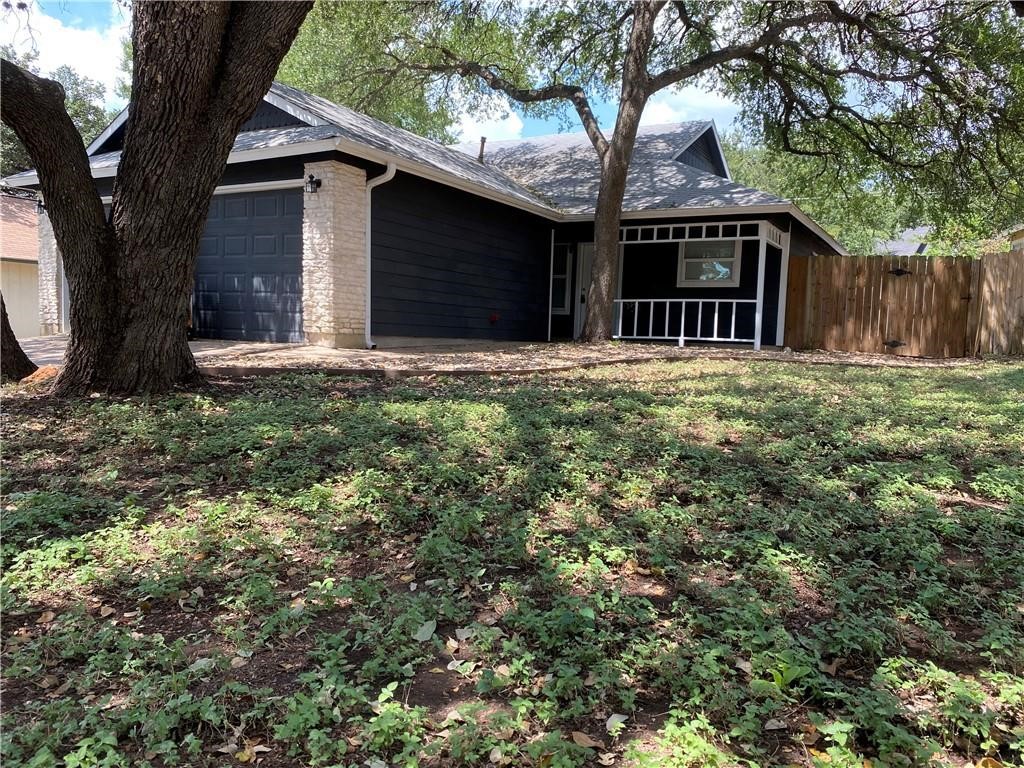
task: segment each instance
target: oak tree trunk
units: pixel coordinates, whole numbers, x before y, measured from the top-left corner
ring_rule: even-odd
[[[71,330],[64,365],[54,385],[55,394],[73,394],[97,389],[118,392],[153,392],[194,380],[199,373],[187,342],[187,321],[196,258],[209,204],[240,126],[259,105],[312,2],[197,3],[181,2],[133,3],[133,82],[129,116],[109,214],[105,214],[91,178],[83,145],[63,107],[63,93],[58,84],[32,75],[3,60],[3,118],[24,142],[39,172],[40,183],[68,280]]]
[[[30,375],[37,370],[37,366],[27,357],[16,338],[9,321],[5,301],[0,293],[0,314],[2,314],[2,338],[0,338],[0,381],[18,381]]]
[[[654,36],[654,24],[662,4],[637,2],[633,6],[633,23],[624,62],[618,112],[612,139],[601,157],[601,175],[595,214],[595,252],[591,283],[587,295],[587,310],[582,339],[589,342],[611,339],[613,331],[613,312],[618,270],[619,230],[628,171],[642,114],[649,95],[649,77],[647,67]]]

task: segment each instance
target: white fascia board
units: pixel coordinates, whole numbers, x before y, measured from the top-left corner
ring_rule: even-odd
[[[726,176],[727,180],[732,180],[731,172],[728,165],[720,135],[717,129],[717,125],[713,119],[711,121],[711,127],[713,135]]]
[[[715,142],[722,165],[725,171],[725,178],[731,181],[732,177],[726,160],[722,143],[714,119],[708,121],[709,126],[688,142],[672,156],[673,161],[678,161],[682,155],[687,150],[697,141],[710,131]]]
[[[336,140],[336,147],[339,151],[384,165],[390,162],[394,162],[398,170],[468,192],[480,197],[492,200],[554,220],[560,220],[564,217],[559,211],[490,189],[419,163],[389,154],[343,138]]]
[[[128,107],[125,107],[113,120],[88,146],[86,150],[87,155],[91,155],[119,128],[125,123],[128,117]]]
[[[736,215],[789,214],[843,256],[849,255],[847,250],[793,203],[780,203],[743,206],[715,206],[655,209],[622,212],[621,220],[637,220],[667,218],[684,218],[704,216],[732,216]],[[572,214],[561,217],[563,222],[585,222],[594,220],[594,214]]]
[[[273,106],[314,127],[330,125],[328,121],[306,110],[299,108],[291,102],[270,92],[262,99]],[[127,121],[129,108],[125,107],[101,133],[93,140],[87,148],[87,155],[92,155],[94,151],[98,150],[109,137]]]
[[[33,173],[29,176],[15,180],[10,177],[6,177],[0,180],[3,185],[16,188],[26,186],[38,183],[37,175]]]
[[[419,163],[392,155],[343,138],[333,138],[315,141],[229,153],[228,164],[336,150],[384,165],[393,161],[398,170],[541,216],[551,221],[566,222],[594,221],[594,214],[564,214],[553,209],[492,190]],[[672,208],[623,212],[621,220],[706,216],[753,215],[779,213],[790,215],[842,255],[849,255],[847,250],[793,203],[780,203],[746,206],[710,206],[695,208]],[[93,169],[93,178],[106,178],[116,176],[117,166]],[[27,186],[39,183],[36,173],[13,182],[5,180],[10,186]]]
[[[373,149],[352,141],[340,138],[331,138],[318,141],[232,152],[227,159],[228,164],[336,150],[348,154],[385,165],[389,162],[394,162],[398,170],[468,192],[482,198],[493,200],[556,221],[562,219],[562,214],[550,208],[498,192],[419,163],[394,156],[386,152]],[[107,178],[116,176],[117,166],[109,166],[91,170],[93,178]],[[10,186],[26,186],[39,183],[37,173],[19,180]]]
[[[332,123],[317,115],[296,105],[288,99],[277,95],[271,91],[266,94],[263,100],[275,107],[308,124],[314,127],[331,125]]]
[[[698,216],[733,216],[738,213],[755,215],[769,213],[783,213],[788,212],[790,205],[786,203],[742,206],[719,206],[683,207],[656,209],[648,209],[636,211],[625,211],[620,215],[623,220],[691,217]],[[594,221],[594,214],[571,214],[563,217],[563,221]]]
[[[797,206],[794,204],[790,204],[788,212],[812,232],[836,250],[841,256],[848,256],[850,255],[846,248],[839,243]]]
[[[337,142],[335,138],[322,140],[249,150],[231,152],[227,160],[227,164],[245,162],[326,151],[331,151],[336,148]],[[90,169],[93,178],[107,178],[117,176],[117,165]],[[38,184],[38,173],[33,173],[14,182],[4,181],[10,186],[25,186]]]
[[[682,154],[688,149],[707,132],[707,128],[698,133],[679,149],[675,153],[672,157],[672,160],[678,161]]]
[[[251,192],[272,191],[285,189],[304,188],[305,179],[282,180],[217,186],[212,194],[221,195]],[[101,196],[101,201],[105,204],[112,203],[112,195]]]

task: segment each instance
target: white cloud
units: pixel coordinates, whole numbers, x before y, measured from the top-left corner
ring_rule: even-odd
[[[477,142],[481,136],[489,140],[520,139],[522,135],[524,124],[520,116],[511,109],[509,103],[498,94],[483,97],[476,102],[475,114],[465,112],[460,115],[455,127],[454,132],[459,142]]]
[[[115,5],[111,24],[103,29],[84,29],[68,26],[59,18],[47,14],[37,5],[33,5],[27,19],[24,13],[15,11],[7,12],[0,20],[0,43],[12,45],[20,54],[34,51],[38,54],[37,65],[45,75],[63,65],[69,66],[84,76],[102,83],[106,90],[106,107],[111,108],[125,106],[115,95],[114,90],[119,73],[122,48],[121,41],[128,33],[130,17],[127,11]]]
[[[468,115],[461,116],[456,127],[456,133],[459,141],[476,141],[481,137],[486,137],[490,140],[517,139],[521,138],[524,125],[522,119],[513,112],[509,112],[504,118],[478,118]]]
[[[650,99],[641,118],[641,125],[680,122],[688,120],[700,120],[713,119],[720,129],[728,126],[739,112],[738,106],[729,100],[715,93],[704,91],[695,86],[687,86],[679,89],[661,92]]]

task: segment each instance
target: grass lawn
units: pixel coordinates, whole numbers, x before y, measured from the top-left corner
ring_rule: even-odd
[[[237,765],[290,766],[614,766],[827,765],[831,766],[1022,765],[1024,742],[1024,366],[997,364],[955,369],[886,369],[697,360],[617,367],[549,377],[383,382],[302,375],[213,385],[204,391],[159,398],[58,402],[7,389],[3,430],[3,761],[5,766]]]

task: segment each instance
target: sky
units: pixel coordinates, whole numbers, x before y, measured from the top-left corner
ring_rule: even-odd
[[[119,72],[122,38],[127,37],[130,18],[129,9],[113,0],[90,2],[82,0],[35,0],[27,18],[23,12],[5,12],[0,18],[0,44],[13,45],[21,54],[33,50],[38,54],[37,64],[42,72],[47,73],[62,65],[68,65],[83,75],[104,84],[106,88],[106,105],[108,109],[119,109],[125,105],[114,92]],[[642,124],[668,123],[694,119],[713,119],[721,132],[728,129],[738,110],[736,105],[714,94],[703,92],[693,86],[659,93],[650,100],[641,119]],[[454,131],[462,141],[475,141],[483,135],[492,140],[522,138],[559,132],[566,129],[557,119],[540,119],[522,116],[513,109],[496,102],[494,113],[487,116],[462,115]],[[615,104],[601,102],[594,105],[599,122],[606,132],[611,130],[615,114]],[[568,131],[580,130],[574,119]]]

